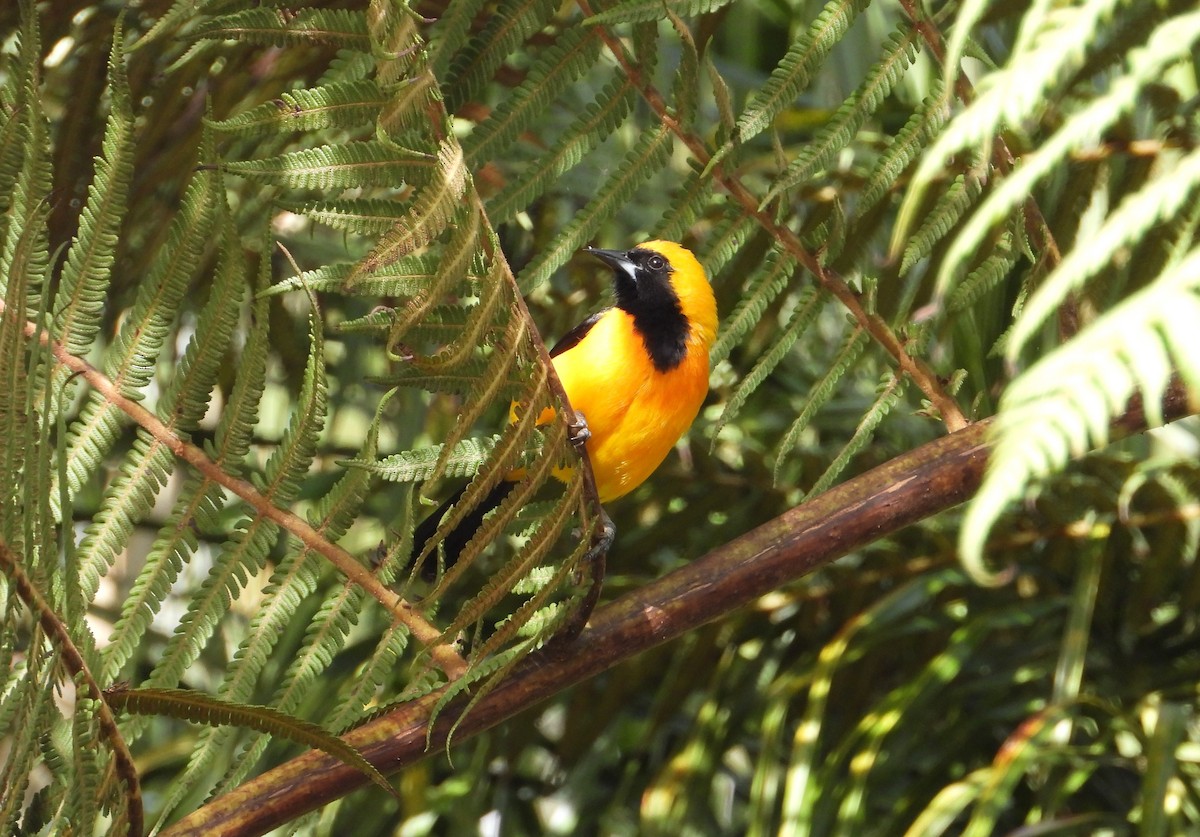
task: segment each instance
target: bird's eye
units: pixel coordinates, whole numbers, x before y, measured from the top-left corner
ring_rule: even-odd
[[[648,259],[646,263],[648,268],[653,271],[661,271],[667,267],[667,262],[662,256],[654,255]]]

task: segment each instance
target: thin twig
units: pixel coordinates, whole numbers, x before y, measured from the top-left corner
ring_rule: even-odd
[[[467,664],[452,646],[441,641],[442,632],[428,621],[406,601],[382,584],[370,569],[341,548],[330,542],[302,518],[277,506],[264,496],[249,482],[228,474],[209,458],[201,448],[182,439],[154,414],[139,403],[125,396],[109,378],[86,361],[70,353],[62,343],[50,339],[45,331],[39,331],[35,323],[26,321],[25,335],[31,339],[37,336],[48,346],[59,364],[82,377],[111,404],[122,412],[180,459],[188,463],[209,480],[222,486],[249,504],[257,514],[272,521],[296,537],[307,548],[324,556],[350,580],[364,589],[404,625],[421,644],[428,647],[435,664],[452,680],[466,672]],[[0,314],[5,310],[4,302],[0,301]]]
[[[855,319],[896,361],[901,371],[909,376],[939,413],[948,430],[954,432],[969,424],[957,402],[945,389],[938,377],[922,360],[911,355],[884,319],[877,314],[867,311],[860,297],[835,270],[822,264],[817,256],[808,250],[793,231],[778,223],[734,173],[727,171],[720,162],[712,168],[712,175],[749,215],[814,276],[821,285],[843,304]],[[660,120],[686,147],[701,166],[708,167],[712,157],[703,139],[685,129],[672,114],[665,100],[654,85],[646,78],[621,41],[603,26],[597,26],[600,36],[622,69]],[[586,17],[594,15],[587,0],[577,0],[577,4]]]
[[[136,765],[98,682],[94,678],[81,653],[72,640],[69,631],[22,569],[22,558],[0,541],[0,561],[18,595],[36,616],[43,629],[60,650],[64,664],[71,675],[81,677],[92,697],[98,703],[97,715],[100,726],[113,752],[115,769],[127,789],[127,812],[130,834],[139,837],[144,829],[142,800],[139,779]]]

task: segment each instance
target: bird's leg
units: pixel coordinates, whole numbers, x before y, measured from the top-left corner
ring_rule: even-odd
[[[555,643],[567,644],[576,638],[585,626],[600,596],[606,569],[606,556],[615,538],[616,527],[606,512],[601,506],[599,524],[592,532],[592,544],[580,561],[579,574],[586,572],[590,577],[590,586],[578,607],[554,638]]]

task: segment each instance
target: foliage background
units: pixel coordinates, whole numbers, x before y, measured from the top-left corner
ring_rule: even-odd
[[[66,2],[5,6],[0,182],[3,186],[3,472],[4,830],[120,830],[131,818],[119,739],[138,771],[148,824],[165,825],[296,752],[294,724],[270,720],[271,740],[248,730],[247,706],[266,703],[340,733],[376,709],[444,686],[447,670],[286,521],[264,519],[265,506],[293,510],[365,568],[373,557],[471,666],[457,687],[478,695],[568,618],[578,593],[571,575],[519,585],[531,564],[571,568],[581,555],[571,529],[593,519],[586,495],[530,483],[538,502],[487,534],[502,543],[432,590],[408,574],[411,523],[470,473],[476,498],[520,456],[536,465],[568,455],[560,433],[525,431],[506,460],[491,446],[513,398],[552,401],[532,384],[542,363],[516,290],[548,340],[564,332],[604,297],[606,276],[575,253],[588,242],[617,247],[657,234],[686,241],[709,266],[723,319],[710,399],[689,440],[642,489],[609,509],[620,534],[608,562],[605,599],[629,593],[830,486],[994,413],[994,468],[974,504],[889,535],[689,636],[646,654],[394,776],[396,800],[372,786],[289,825],[297,833],[1010,833],[1184,833],[1200,827],[1197,443],[1193,419],[1109,446],[1108,426],[1140,391],[1149,417],[1169,385],[1199,390],[1197,17],[1189,3],[790,2],[448,3]],[[218,729],[174,718],[158,703],[107,728],[94,686],[184,687],[223,698]],[[218,471],[246,479],[264,505],[222,490],[162,444],[170,435],[190,439]],[[79,384],[26,321],[117,382],[112,393]],[[146,404],[166,429],[128,422],[130,400]]]

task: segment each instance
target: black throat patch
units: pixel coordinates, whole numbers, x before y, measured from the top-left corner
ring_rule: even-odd
[[[680,301],[671,283],[672,268],[658,253],[635,248],[627,254],[636,267],[636,280],[620,269],[616,270],[615,285],[617,307],[632,315],[635,327],[641,336],[653,366],[659,373],[666,373],[680,365],[686,356],[690,326],[683,313]]]

